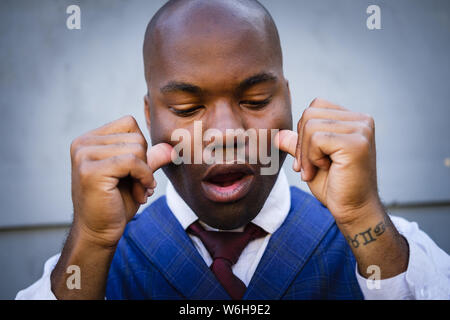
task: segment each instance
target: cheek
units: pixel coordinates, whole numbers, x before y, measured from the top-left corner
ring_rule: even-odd
[[[176,150],[181,157],[186,157],[191,158],[189,163],[194,163],[194,156],[201,157],[202,146],[201,143],[202,141],[201,131],[197,130],[197,134],[195,134],[194,125],[191,123],[186,123],[174,116],[163,111],[163,112],[155,111],[150,130],[150,133],[153,145],[160,143],[167,143],[176,148]]]
[[[285,99],[281,98],[275,101],[274,100],[270,106],[264,110],[261,110],[260,116],[254,117],[250,123],[251,127],[257,128],[276,129],[282,130],[287,129],[292,130],[292,120],[291,107],[289,101]]]
[[[151,139],[153,144],[163,143],[167,143],[173,145],[177,143],[171,142],[171,137],[173,132],[177,129],[177,124],[168,112],[160,107],[156,107],[151,109],[150,116],[151,117],[150,132]]]
[[[171,129],[166,126],[162,123],[161,122],[157,124],[152,124],[150,130],[150,134],[153,146],[159,143],[166,143],[171,144],[170,138],[171,136]]]
[[[276,106],[273,110],[271,116],[271,128],[274,128],[282,130],[286,129],[291,130],[292,128],[292,117],[291,106],[289,100],[290,99],[282,99]]]

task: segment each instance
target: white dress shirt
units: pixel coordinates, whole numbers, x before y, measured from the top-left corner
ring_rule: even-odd
[[[356,277],[365,299],[450,299],[450,257],[433,242],[424,232],[420,230],[415,222],[409,222],[402,218],[391,216],[392,221],[398,230],[406,239],[409,245],[409,263],[406,271],[392,278],[380,280],[378,286],[360,275],[356,266],[355,271]],[[234,274],[248,285],[263,255],[271,236],[281,225],[287,216],[291,206],[289,185],[285,173],[281,170],[278,178],[262,209],[252,222],[265,230],[268,234],[264,237],[251,241],[242,252],[237,262],[232,268]],[[59,258],[60,253],[48,259],[45,265],[42,277],[32,285],[17,294],[16,299],[56,299],[51,290],[50,275]],[[169,182],[166,191],[167,204],[181,225],[185,229],[198,218]],[[208,266],[212,265],[212,258],[198,237],[189,234],[196,248]],[[208,230],[221,231],[201,223]],[[243,228],[231,231],[240,232]]]

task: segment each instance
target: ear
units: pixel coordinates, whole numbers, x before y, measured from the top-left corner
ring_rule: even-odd
[[[150,118],[150,114],[149,97],[147,93],[144,97],[144,107],[146,122],[147,128],[149,132],[150,136],[150,122],[151,124]]]

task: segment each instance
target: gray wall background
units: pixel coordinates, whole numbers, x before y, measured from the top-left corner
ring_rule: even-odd
[[[0,175],[0,299],[11,299],[20,290],[39,278],[45,260],[61,249],[71,217],[69,144],[80,134],[127,114],[135,116],[144,132],[143,96],[145,91],[141,53],[143,36],[147,22],[164,1],[134,1],[104,0],[91,1],[47,0],[34,1],[2,0],[0,4]],[[284,50],[285,70],[292,92],[294,119],[298,119],[313,97],[320,96],[355,110],[372,114],[376,120],[379,182],[382,198],[392,213],[416,222],[445,250],[450,253],[450,236],[447,231],[450,224],[450,58],[450,0],[394,0],[386,1],[322,0],[318,1],[284,0],[263,0],[278,25]],[[366,27],[366,9],[371,3],[381,6],[382,30],[369,31]],[[67,30],[66,25],[66,7],[77,3],[81,8],[81,30]],[[292,162],[289,158],[286,167],[290,183],[308,189],[291,170]],[[155,198],[164,192],[165,176],[158,172],[159,187]]]

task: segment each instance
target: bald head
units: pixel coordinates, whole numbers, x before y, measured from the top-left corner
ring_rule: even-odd
[[[163,142],[175,146],[178,142],[173,140],[173,133],[181,129],[187,136],[182,139],[185,145],[191,145],[191,150],[201,150],[208,141],[198,137],[197,124],[201,123],[201,130],[226,133],[228,129],[290,129],[292,125],[289,85],[283,74],[281,50],[277,29],[267,10],[255,0],[171,0],[162,7],[152,19],[147,28],[143,50],[148,93],[144,98],[147,124],[153,145]],[[243,192],[234,193],[241,200],[218,201],[205,185],[209,164],[195,164],[170,165],[162,168],[177,191],[202,221],[211,226],[221,229],[232,229],[244,225],[253,219],[262,207],[275,182],[276,175],[259,175],[261,164],[249,164],[254,175],[247,187],[237,188]],[[267,140],[268,136],[260,137],[259,141]]]
[[[146,79],[148,84],[151,75],[155,70],[155,60],[160,61],[161,55],[165,55],[172,50],[184,50],[192,52],[185,44],[193,44],[197,41],[217,45],[219,58],[227,53],[227,45],[237,41],[252,41],[261,49],[271,56],[271,60],[282,68],[282,55],[279,36],[275,23],[267,10],[257,0],[169,0],[164,6],[159,9],[148,24],[144,40],[143,53]],[[197,58],[202,59],[200,52]],[[245,55],[246,51],[240,54]]]

